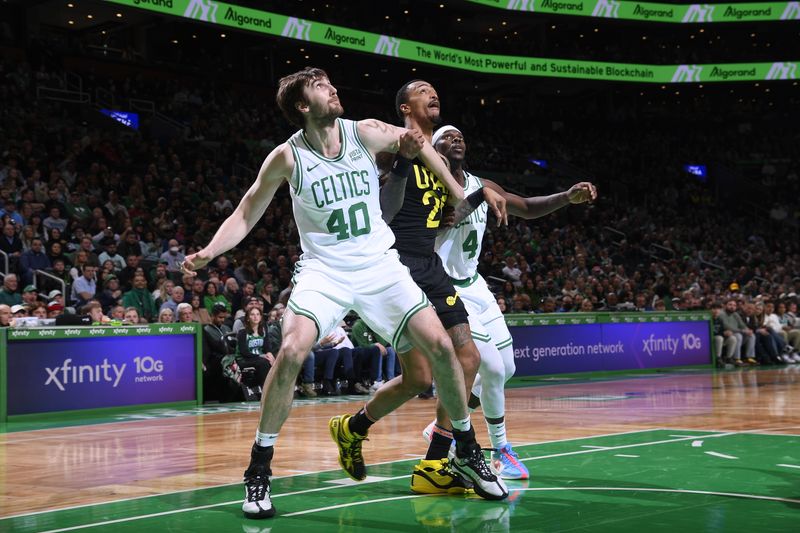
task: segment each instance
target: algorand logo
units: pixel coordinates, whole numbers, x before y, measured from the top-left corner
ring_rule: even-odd
[[[396,38],[384,35],[381,35],[375,47],[374,53],[390,56],[399,57],[399,52],[400,40]]]
[[[686,12],[682,20],[683,23],[691,22],[689,23],[698,22],[713,22],[712,18],[714,6],[707,4],[692,4]]]
[[[671,80],[672,83],[681,82],[700,82],[700,75],[703,67],[696,65],[679,65],[676,70]]]
[[[796,79],[797,63],[785,62],[774,62],[767,74],[765,79],[770,80],[779,80]]]
[[[310,33],[311,23],[305,20],[293,17],[289,17],[282,31],[281,36],[310,41]]]
[[[191,0],[186,9],[183,16],[188,18],[197,19],[208,22],[217,22],[216,17],[216,13],[218,8],[218,4],[209,0]]]
[[[592,13],[592,16],[610,18],[618,18],[618,11],[621,3],[615,0],[598,0],[596,5]]]
[[[780,18],[782,20],[800,20],[800,2],[788,2],[786,7]]]
[[[44,384],[46,386],[53,384],[63,392],[68,384],[73,384],[107,382],[113,382],[113,388],[117,387],[128,363],[124,363],[119,366],[115,363],[109,363],[107,358],[104,358],[102,364],[72,366],[72,358],[68,358],[63,361],[62,365],[52,368],[44,367],[48,377]],[[112,376],[109,371],[114,372]]]
[[[512,10],[531,11],[535,10],[535,0],[509,0],[507,5],[507,9]]]

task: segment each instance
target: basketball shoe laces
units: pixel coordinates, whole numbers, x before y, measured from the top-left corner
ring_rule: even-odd
[[[491,448],[483,449],[479,445],[470,446],[470,450],[466,458],[467,463],[471,468],[473,470],[477,472],[481,478],[487,481],[493,481],[497,478],[491,471],[485,460],[484,451],[492,450]]]
[[[245,483],[247,494],[247,502],[256,502],[265,500],[269,487],[269,481],[268,477],[260,474],[253,474],[255,475],[248,476]]]
[[[362,442],[365,440],[370,440],[365,436],[361,436],[351,431],[352,440],[345,449],[345,454],[344,461],[351,471],[354,464],[359,463],[363,464],[364,462],[362,451]]]

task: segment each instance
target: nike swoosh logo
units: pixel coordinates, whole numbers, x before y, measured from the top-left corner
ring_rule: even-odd
[[[322,163],[317,163],[317,164],[311,167],[308,167],[306,168],[307,172],[311,172],[313,170]]]

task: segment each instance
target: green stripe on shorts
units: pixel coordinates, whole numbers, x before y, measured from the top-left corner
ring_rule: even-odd
[[[288,308],[292,310],[296,314],[311,319],[315,323],[318,333],[318,339],[321,335],[321,328],[320,323],[317,317],[311,312],[307,310],[303,309],[298,306],[290,299],[287,303]]]
[[[408,311],[406,313],[402,319],[392,338],[392,346],[398,349],[400,338],[407,325],[408,322],[414,314],[428,306],[428,300],[424,292],[422,295],[422,301],[413,307]]]
[[[497,349],[502,349],[506,347],[511,346],[513,343],[513,339],[511,338],[506,339],[506,340],[496,344]]]
[[[476,332],[472,331],[471,334],[472,338],[487,343],[491,341],[491,336],[489,335],[482,335]]]

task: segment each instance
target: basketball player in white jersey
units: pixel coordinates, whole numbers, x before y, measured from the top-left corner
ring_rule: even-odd
[[[351,310],[355,310],[377,334],[392,341],[398,352],[415,346],[430,356],[430,364],[453,424],[458,450],[454,464],[472,483],[481,484],[486,498],[501,499],[509,495],[503,482],[492,474],[478,445],[469,419],[464,379],[451,342],[422,290],[415,284],[393,249],[394,235],[383,220],[380,208],[378,174],[374,160],[377,152],[398,152],[401,145],[408,148],[416,133],[375,120],[352,121],[339,118],[344,113],[336,91],[323,70],[308,68],[280,79],[276,102],[288,120],[302,128],[268,155],[251,187],[205,248],[186,257],[182,269],[190,273],[207,265],[212,259],[236,246],[262,217],[279,186],[288,181],[303,252],[296,267],[293,290],[282,322],[283,340],[274,365],[264,384],[259,424],[249,466],[244,475],[246,494],[242,509],[248,518],[268,518],[276,514],[270,498],[271,460],[279,430],[289,414],[297,375],[312,346]],[[418,140],[419,157],[444,180],[458,199],[463,199],[462,192],[431,145]],[[353,452],[340,457],[352,470],[365,472],[359,437],[347,434]]]
[[[504,385],[514,374],[515,368],[512,338],[494,296],[477,270],[487,218],[487,207],[484,203],[462,220],[457,208],[455,225],[437,235],[436,249],[447,273],[451,278],[471,317],[476,317],[490,335],[496,349],[485,349],[483,343],[477,343],[481,354],[481,364],[473,386],[470,407],[476,407],[480,402],[486,420],[492,449],[492,468],[504,479],[528,479],[529,473],[507,440],[504,415],[505,411]],[[463,194],[467,196],[482,187],[491,188],[506,198],[508,213],[528,219],[541,217],[568,205],[594,200],[597,195],[595,186],[588,182],[578,183],[565,192],[546,196],[524,198],[506,191],[494,182],[477,177],[464,170],[466,147],[462,133],[455,126],[447,125],[438,129],[432,136],[432,143],[438,152],[448,159],[451,173],[463,188]],[[424,430],[426,438],[434,431],[433,424]]]

